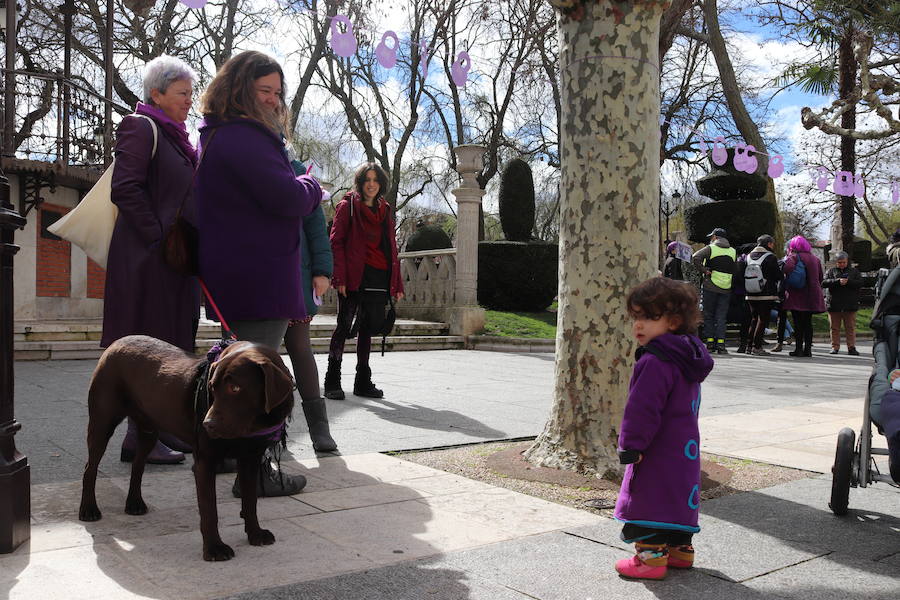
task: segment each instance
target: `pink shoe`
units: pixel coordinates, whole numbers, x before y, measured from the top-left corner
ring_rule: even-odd
[[[679,546],[668,546],[668,566],[671,567],[681,569],[687,569],[692,568],[694,561],[694,550],[692,545],[683,545]]]
[[[641,554],[637,554],[629,558],[623,559],[616,562],[615,567],[616,571],[625,578],[660,580],[665,578],[667,571],[665,555],[661,559],[662,565],[653,566],[642,561]],[[660,562],[660,557],[650,559],[654,562]]]

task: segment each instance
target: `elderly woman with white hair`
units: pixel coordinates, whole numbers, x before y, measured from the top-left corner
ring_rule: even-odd
[[[863,284],[861,275],[857,268],[849,265],[848,253],[839,251],[834,254],[835,265],[826,272],[822,284],[825,291],[825,301],[829,319],[831,336],[831,354],[838,354],[840,347],[841,324],[843,324],[849,355],[859,355],[855,345],[855,322],[859,304],[860,289]]]
[[[192,197],[193,178],[198,159],[196,150],[189,141],[185,123],[192,105],[196,75],[189,65],[174,57],[161,56],[146,64],[143,75],[143,102],[138,102],[134,114],[124,117],[118,127],[115,150],[115,166],[112,178],[111,199],[119,210],[109,249],[105,286],[103,328],[101,346],[106,347],[123,336],[141,334],[161,339],[192,353],[199,317],[199,291],[197,278],[178,273],[164,262],[161,243],[180,210],[189,221],[194,221],[195,209]],[[166,444],[185,450],[191,449],[176,438],[162,434],[148,457],[148,462],[161,464],[182,463],[184,455]],[[128,432],[122,445],[121,461],[133,460],[140,436],[141,424],[129,420]]]

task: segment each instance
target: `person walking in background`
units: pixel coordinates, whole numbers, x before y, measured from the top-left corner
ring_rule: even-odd
[[[308,315],[305,319],[291,321],[284,337],[284,344],[290,358],[313,448],[318,452],[329,452],[337,449],[337,444],[331,436],[325,403],[321,395],[318,370],[311,345],[310,332],[311,321],[318,310],[317,305],[329,288],[333,270],[333,258],[322,205],[304,218],[301,234],[302,281],[305,305]],[[298,160],[291,160],[296,175],[306,174],[305,167]]]
[[[675,255],[678,248],[678,241],[672,241],[667,244],[666,251],[666,258],[663,271],[664,276],[671,279],[680,281],[684,280],[683,268],[682,261]]]
[[[774,239],[771,235],[763,234],[757,240],[757,246],[748,254],[742,276],[747,300],[750,307],[751,318],[749,330],[749,339],[750,353],[756,355],[770,355],[762,346],[764,333],[769,321],[771,311],[778,299],[778,291],[783,275],[774,252]]]
[[[703,343],[695,334],[699,320],[697,294],[693,287],[664,278],[654,278],[638,285],[627,296],[626,307],[633,320],[633,334],[639,346],[618,440],[620,462],[627,465],[614,513],[615,519],[624,523],[620,539],[635,544],[636,555],[616,561],[615,568],[624,577],[643,579],[663,579],[668,567],[690,568],[694,561],[693,535],[698,531],[700,488],[699,414],[701,383],[713,369],[713,361]]]
[[[198,154],[189,141],[185,122],[191,109],[196,75],[186,63],[174,57],[161,56],[146,64],[143,75],[143,102],[138,102],[134,115],[124,117],[118,127],[110,198],[119,210],[110,244],[105,284],[101,346],[106,347],[121,337],[138,334],[155,337],[193,353],[199,317],[199,289],[196,277],[179,274],[164,262],[161,243],[180,208],[188,221],[195,222],[195,208],[191,191]],[[160,431],[159,439],[146,460],[152,464],[181,463],[190,445]],[[121,449],[121,461],[132,461],[136,451],[138,432],[135,422],[129,418],[128,430]]]
[[[353,189],[337,204],[330,237],[334,261],[333,284],[338,293],[338,307],[337,324],[330,342],[327,370],[324,383],[325,397],[342,401],[346,396],[341,386],[341,365],[345,343],[350,334],[354,319],[358,312],[367,310],[383,312],[390,296],[400,300],[404,295],[391,207],[383,198],[388,185],[388,175],[377,163],[366,163],[355,172]],[[384,393],[372,383],[369,361],[372,334],[367,323],[368,319],[362,318],[357,339],[357,364],[353,392],[357,396],[381,398]]]
[[[716,228],[709,234],[710,244],[695,253],[692,258],[693,264],[702,269],[705,275],[702,286],[703,320],[703,330],[708,350],[715,351],[719,354],[727,354],[725,339],[727,313],[731,294],[733,274],[735,270],[736,250],[730,246],[725,229]]]
[[[785,310],[790,310],[793,318],[795,331],[795,350],[788,354],[796,357],[811,356],[812,332],[812,315],[826,311],[822,288],[823,272],[821,262],[811,252],[811,246],[805,238],[798,235],[791,239],[788,245],[788,254],[785,260],[784,267],[786,298],[783,306]]]
[[[893,268],[900,266],[900,228],[891,235],[889,244],[886,248],[886,254],[889,260],[890,267]]]
[[[855,267],[851,266],[846,252],[840,251],[835,254],[835,265],[827,271],[822,282],[822,286],[825,290],[826,307],[829,319],[831,336],[831,349],[830,354],[838,354],[840,347],[840,332],[842,322],[844,329],[849,355],[860,355],[855,346],[855,324],[856,314],[859,308],[859,295],[863,282],[860,272]]]
[[[301,250],[302,218],[318,208],[323,192],[313,177],[295,174],[288,158],[283,137],[289,131],[283,93],[284,75],[280,66],[273,58],[253,50],[235,55],[222,65],[202,97],[201,158],[196,180],[198,214],[200,274],[223,315],[239,339],[279,348],[291,321],[308,318],[303,298]],[[304,476],[283,474],[270,465],[277,441],[264,458],[257,492],[264,497],[298,493],[306,484]],[[232,493],[239,497],[241,490],[236,479]]]

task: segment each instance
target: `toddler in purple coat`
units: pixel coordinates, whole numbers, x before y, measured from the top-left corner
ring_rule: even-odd
[[[700,493],[700,462],[698,416],[700,401],[700,385],[713,368],[713,361],[702,341],[695,335],[700,318],[696,291],[688,284],[664,278],[654,278],[637,285],[627,297],[627,309],[633,320],[633,334],[639,344],[619,436],[619,462],[627,465],[613,517],[624,523],[621,538],[628,543],[635,542],[636,556],[617,561],[615,568],[622,576],[643,579],[663,579],[668,567],[689,568],[693,565],[694,552],[691,542],[693,534],[699,531],[698,520]]]

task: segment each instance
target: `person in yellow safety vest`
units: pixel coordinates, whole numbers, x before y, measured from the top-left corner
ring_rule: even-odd
[[[708,349],[719,354],[728,354],[725,344],[726,321],[729,304],[736,261],[736,251],[729,243],[726,232],[723,228],[716,228],[709,234],[710,244],[695,253],[692,258],[692,263],[704,271],[705,275],[702,287],[703,323],[703,334]]]

